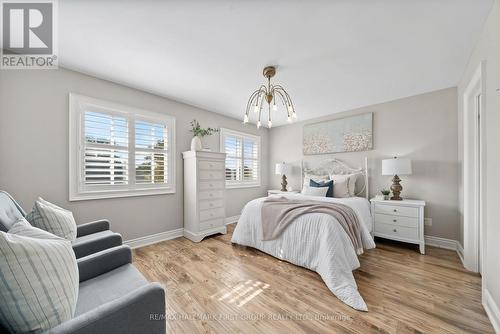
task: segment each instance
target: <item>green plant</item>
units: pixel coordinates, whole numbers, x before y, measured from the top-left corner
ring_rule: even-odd
[[[215,133],[219,132],[219,129],[214,128],[210,128],[210,127],[206,129],[201,128],[201,127],[199,123],[196,119],[192,119],[194,120],[190,122],[192,129],[189,131],[192,132],[194,136],[202,137],[207,136],[209,136]]]
[[[381,189],[381,193],[385,196],[388,196],[390,194],[390,190],[384,189],[382,191]]]

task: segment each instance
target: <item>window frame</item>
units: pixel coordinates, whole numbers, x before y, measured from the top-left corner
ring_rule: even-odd
[[[222,153],[226,153],[225,146],[225,137],[229,135],[242,138],[242,147],[244,147],[243,143],[245,139],[248,139],[256,141],[258,146],[258,155],[257,159],[258,165],[258,173],[256,181],[243,181],[245,180],[237,181],[225,180],[225,185],[226,189],[244,188],[261,187],[262,161],[262,153],[261,138],[260,136],[247,133],[235,130],[224,128],[220,128],[220,150]],[[244,166],[244,152],[242,151],[241,161],[241,165]],[[226,158],[227,160],[227,153]],[[225,166],[226,168],[226,161]]]
[[[119,104],[82,95],[70,93],[69,98],[69,200],[73,201],[150,195],[167,194],[176,194],[176,177],[175,168],[176,164],[175,123],[175,117]],[[84,150],[85,146],[84,115],[88,108],[92,111],[101,112],[126,118],[128,123],[128,183],[124,185],[101,185],[89,186],[84,183]],[[167,183],[157,184],[135,184],[136,175],[135,162],[135,153],[142,150],[135,147],[135,120],[141,121],[156,122],[166,125],[168,130],[167,138],[168,142],[166,151],[167,167]]]

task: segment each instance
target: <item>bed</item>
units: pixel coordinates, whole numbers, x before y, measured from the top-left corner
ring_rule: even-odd
[[[232,242],[241,245],[252,247],[285,261],[304,267],[317,272],[334,295],[342,301],[356,310],[367,311],[367,306],[357,289],[352,271],[360,266],[356,252],[351,241],[336,219],[325,213],[309,213],[301,216],[292,222],[277,239],[262,241],[261,207],[266,198],[259,198],[246,203],[232,237]],[[297,200],[310,200],[330,202],[345,204],[354,210],[360,222],[362,242],[365,249],[375,248],[375,244],[371,235],[372,222],[368,197],[368,172],[366,158],[364,169],[352,169],[337,159],[322,161],[319,168],[309,169],[303,165],[303,174],[308,173],[329,172],[346,174],[358,172],[364,176],[364,184],[361,191],[356,194],[365,193],[364,197],[358,196],[343,198],[338,198],[307,196],[301,194],[271,195],[274,196],[283,196]]]

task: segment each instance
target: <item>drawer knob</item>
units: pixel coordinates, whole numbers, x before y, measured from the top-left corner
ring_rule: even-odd
[[[213,203],[210,203],[209,206],[212,207],[213,207]]]
[[[397,222],[396,218],[395,220],[394,218],[393,222]]]
[[[397,212],[397,209],[394,209],[393,212]]]
[[[393,232],[397,232],[397,229],[393,229]]]

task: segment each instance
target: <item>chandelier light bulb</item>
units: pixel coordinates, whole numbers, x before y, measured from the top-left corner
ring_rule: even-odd
[[[292,119],[289,115],[287,118],[287,122],[290,123],[292,122]]]
[[[244,123],[245,124],[249,122],[249,118],[247,114],[245,114],[244,117],[243,121]]]
[[[260,128],[261,127],[261,123],[260,119],[257,123],[257,128]]]
[[[271,128],[272,127],[272,123],[269,119],[268,124],[268,128]]]
[[[273,108],[272,106],[273,111],[277,111],[278,109],[277,105],[275,104],[277,103],[273,103]]]
[[[291,104],[288,104],[288,108],[287,106],[288,110],[289,113],[294,113],[293,106],[292,108]]]
[[[257,103],[254,108],[254,113],[257,113],[259,110],[259,106]]]
[[[293,111],[292,116],[292,118],[296,119],[297,117],[296,113],[294,112],[296,111]]]

